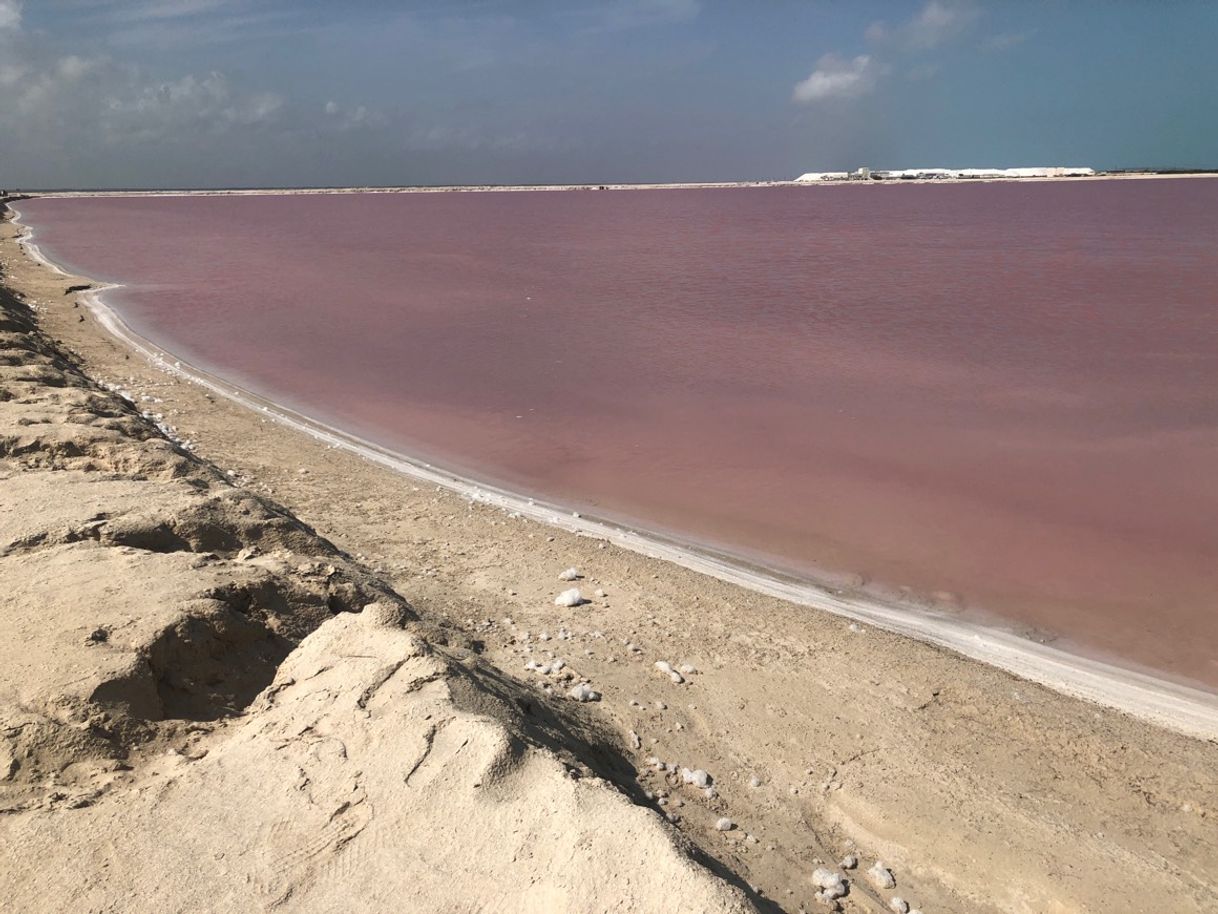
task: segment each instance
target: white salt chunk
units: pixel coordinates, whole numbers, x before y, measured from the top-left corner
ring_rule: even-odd
[[[890,889],[896,887],[896,881],[892,871],[882,865],[881,861],[876,861],[874,865],[868,870],[868,876],[876,887],[882,889]]]
[[[760,787],[762,783],[761,779],[758,775],[754,774],[750,778],[748,783],[750,788],[754,788],[755,789]]]
[[[681,771],[682,779],[684,783],[693,785],[700,789],[704,789],[709,787],[712,779],[708,773],[702,769],[693,769],[683,768]]]
[[[839,865],[842,869],[849,870],[856,868],[858,864],[858,857],[852,854],[844,857]]]
[[[578,570],[574,567],[570,567],[559,574],[559,579],[565,581],[574,581],[580,579],[582,576]]]
[[[581,605],[586,602],[582,596],[581,592],[577,587],[561,592],[554,600],[555,605],[567,607],[573,607]]]
[[[889,907],[895,914],[909,914],[910,909],[908,903],[902,898],[898,896],[895,896],[890,900]]]
[[[586,702],[599,701],[601,697],[600,693],[595,691],[587,683],[581,683],[570,690],[568,694],[574,700],[580,702]]]
[[[685,663],[678,668],[680,673],[687,675],[697,674],[698,670],[691,664]]]
[[[716,821],[716,829],[720,831],[730,831],[734,829],[735,825],[731,819],[724,817]]]
[[[657,661],[654,665],[657,670],[669,676],[673,683],[680,684],[684,682],[682,675],[674,669],[670,663],[666,661]]]
[[[848,893],[848,881],[840,874],[822,867],[815,870],[812,874],[812,881],[822,892],[826,896],[831,899],[843,897]]]

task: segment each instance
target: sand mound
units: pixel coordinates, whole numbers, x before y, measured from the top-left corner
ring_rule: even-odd
[[[0,885],[8,898],[42,899],[46,910],[61,910],[70,900],[84,910],[121,909],[134,892],[145,910],[257,910],[268,906],[290,911],[477,910],[661,910],[681,898],[698,910],[748,910],[743,897],[687,858],[661,820],[596,779],[573,779],[555,755],[518,740],[493,717],[460,709],[449,683],[461,674],[405,629],[347,614],[331,618],[292,652],[238,727],[148,762],[141,778],[70,814],[44,810],[0,822],[0,836],[11,850]],[[40,864],[49,857],[75,860],[76,880]]]
[[[166,437],[135,406],[95,385],[36,326],[31,311],[7,295],[0,300],[0,564],[0,812],[0,895],[11,910],[387,911],[392,910],[669,910],[677,900],[694,910],[751,911],[746,895],[699,865],[664,821],[594,774],[628,768],[621,760],[591,752],[554,713],[532,707],[508,681],[417,619],[406,602],[289,514],[232,483]]]

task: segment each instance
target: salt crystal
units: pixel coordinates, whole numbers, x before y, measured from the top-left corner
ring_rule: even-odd
[[[600,693],[596,692],[587,683],[581,683],[571,689],[568,694],[571,698],[579,702],[584,702],[599,701],[601,697]]]
[[[656,661],[655,668],[661,672],[669,676],[673,683],[680,684],[684,682],[682,675],[673,668],[671,664],[666,661]]]
[[[578,588],[574,588],[561,592],[554,600],[555,605],[567,607],[573,607],[581,605],[586,602]]]
[[[896,886],[896,881],[892,871],[882,865],[881,861],[876,861],[874,865],[868,870],[868,875],[872,882],[880,889],[890,889]]]
[[[580,579],[582,576],[575,567],[571,567],[560,573],[559,579],[565,581],[574,581]]]
[[[678,669],[683,674],[689,675],[698,673],[698,670],[691,664],[686,663],[681,665]]]
[[[850,870],[856,868],[858,864],[858,857],[852,854],[844,857],[839,865],[843,869]]]
[[[848,893],[848,882],[842,875],[823,867],[815,870],[812,874],[812,882],[829,898],[840,898]]]
[[[755,789],[760,787],[762,783],[761,779],[758,775],[754,774],[750,778],[748,783],[750,787]]]
[[[735,825],[731,819],[724,817],[717,820],[715,828],[720,831],[730,831],[734,829]]]
[[[898,896],[894,896],[890,901],[889,906],[891,910],[897,914],[909,914],[909,905],[904,899]]]
[[[687,784],[691,784],[700,789],[708,788],[712,779],[708,773],[702,769],[693,769],[683,768],[681,772],[683,782]]]

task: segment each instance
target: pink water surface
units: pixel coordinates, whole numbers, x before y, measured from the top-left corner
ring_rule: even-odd
[[[37,199],[19,205],[46,252],[77,272],[127,284],[108,298],[136,329],[166,347],[251,389],[386,445],[602,516],[627,519],[805,574],[850,573],[876,587],[1061,637],[1065,643],[1218,686],[1218,180],[1175,180],[745,189],[294,196]]]

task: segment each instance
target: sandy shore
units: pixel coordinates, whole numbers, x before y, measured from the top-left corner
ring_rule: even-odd
[[[76,280],[40,267],[14,248],[15,228],[6,225],[2,257],[11,283],[39,307],[44,327],[79,353],[88,371],[146,403],[205,457],[231,473],[245,491],[273,497],[408,599],[423,619],[461,632],[480,662],[502,671],[543,705],[567,691],[556,675],[525,670],[556,657],[603,695],[590,714],[637,769],[634,789],[648,791],[706,853],[788,911],[813,905],[812,867],[855,850],[867,865],[878,855],[897,872],[899,894],[925,911],[1101,911],[1120,898],[1124,910],[1208,910],[1218,902],[1218,844],[1212,818],[1218,808],[1213,698],[1045,653],[1024,641],[1034,676],[1209,737],[1194,740],[1053,691],[960,655],[996,651],[960,636],[952,652],[879,629],[901,625],[866,606],[838,605],[660,541],[648,541],[582,518],[563,517],[556,529],[553,509],[514,502],[507,493],[479,491],[287,413],[273,415],[231,388],[193,383],[172,365],[134,353],[110,332],[124,332],[93,297],[63,294]],[[710,772],[717,785],[713,798],[652,770],[649,756]],[[573,610],[553,605],[560,570],[579,567],[590,604]],[[843,904],[847,910],[882,910],[888,896],[860,878]],[[654,669],[657,659],[697,667],[679,686]],[[740,826],[722,833],[713,826],[724,815]]]
[[[639,190],[843,186],[860,187],[899,186],[911,184],[1006,183],[1143,180],[1187,178],[1218,178],[1218,173],[1204,172],[1175,174],[1146,172],[1079,176],[1004,178],[906,179],[882,180],[844,180],[809,182],[778,180],[703,182],[638,183],[506,185],[376,186],[298,188],[253,188],[154,190],[60,190],[37,191],[37,196],[55,197],[134,196],[138,197],[294,194],[303,195],[359,193],[364,194],[570,191],[608,191]]]

